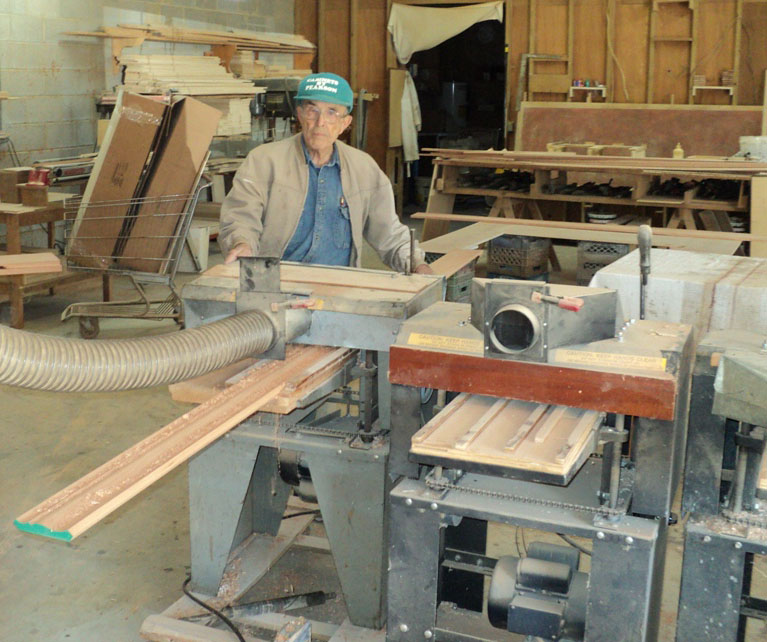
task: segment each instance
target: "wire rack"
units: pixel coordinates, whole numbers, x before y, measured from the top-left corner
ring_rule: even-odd
[[[65,253],[68,269],[94,272],[106,277],[119,276],[126,277],[137,294],[129,300],[73,303],[62,312],[62,321],[78,317],[80,334],[83,338],[92,339],[99,335],[99,318],[174,319],[178,324],[183,324],[183,308],[174,282],[179,262],[183,252],[195,207],[201,193],[208,185],[199,183],[199,176],[196,189],[190,193],[96,202],[76,198],[65,200],[66,242]],[[147,286],[164,286],[169,293],[161,298],[152,298],[147,291]],[[198,271],[200,267],[194,252],[189,252]]]

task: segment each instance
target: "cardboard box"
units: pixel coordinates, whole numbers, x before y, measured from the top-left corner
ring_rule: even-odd
[[[98,119],[97,122],[97,146],[101,147],[106,135],[110,121],[111,120],[105,119]]]
[[[18,188],[20,184],[26,183],[28,179],[32,167],[15,167],[0,170],[0,201],[8,203],[21,203],[21,194]]]
[[[21,201],[24,206],[44,206],[48,204],[48,185],[43,185],[26,183],[19,185],[19,190],[21,194]]]
[[[131,201],[140,194],[139,180],[157,140],[157,135],[164,121],[166,107],[163,103],[134,94],[120,92],[104,141],[100,149],[78,211],[67,250],[70,259],[83,266],[105,269],[113,266],[113,259],[126,217],[131,209]]]
[[[145,202],[140,206],[130,228],[127,241],[118,261],[119,267],[145,272],[164,273],[168,266],[168,258],[191,193],[208,155],[208,151],[222,113],[198,100],[186,97],[170,106],[170,126],[168,134],[162,138],[145,188],[142,193]],[[156,200],[177,194],[178,198]]]

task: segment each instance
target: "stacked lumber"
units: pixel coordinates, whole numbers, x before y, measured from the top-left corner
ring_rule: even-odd
[[[161,94],[172,90],[180,94],[195,96],[202,95],[254,95],[260,91],[250,81],[237,79],[220,64],[220,59],[214,56],[172,55],[137,55],[122,55],[118,61],[125,67],[122,86],[126,91],[142,94]]]
[[[67,32],[67,35],[72,35],[108,38],[132,39],[139,44],[145,40],[165,42],[218,45],[232,45],[240,49],[280,53],[303,54],[313,54],[316,47],[302,36],[293,34],[264,32],[256,32],[240,30],[220,31],[182,28],[164,25],[137,25],[125,24],[114,27],[103,27],[101,31],[85,32],[81,31]]]
[[[266,77],[272,78],[293,77],[297,77],[302,78],[312,73],[312,69],[300,69],[290,68],[279,65],[271,65],[267,67],[266,73]]]
[[[230,61],[230,69],[235,76],[245,79],[253,79],[266,77],[267,65],[264,63],[255,59],[255,54],[253,51],[246,50],[242,51],[237,51],[232,57]]]
[[[165,25],[141,25],[121,24],[118,28],[105,27],[104,32],[111,35],[132,36],[142,35],[148,40],[159,40],[173,42],[182,42],[204,44],[235,44],[238,49],[243,49],[281,53],[313,53],[316,46],[300,35],[294,34],[267,32],[255,32],[243,30],[236,30],[220,31],[199,29],[183,28]]]
[[[229,136],[245,134],[250,134],[251,130],[251,119],[250,104],[251,98],[217,97],[197,97],[203,102],[218,110],[222,113],[216,132],[215,136]]]

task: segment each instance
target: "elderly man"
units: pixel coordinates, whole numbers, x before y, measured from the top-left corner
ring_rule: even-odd
[[[234,177],[233,186],[222,204],[219,240],[229,264],[241,256],[276,256],[286,260],[327,265],[360,266],[362,242],[365,238],[388,266],[398,271],[408,270],[410,259],[410,237],[408,228],[400,222],[395,212],[393,193],[389,180],[369,155],[336,139],[350,126],[352,120],[353,92],[342,77],[328,73],[307,75],[301,82],[296,96],[297,114],[302,130],[300,134],[277,142],[262,145],[252,150]],[[415,272],[432,273],[421,250],[415,249]]]

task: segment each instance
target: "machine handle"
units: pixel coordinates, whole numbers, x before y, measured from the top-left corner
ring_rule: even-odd
[[[573,297],[546,295],[539,292],[533,292],[531,296],[532,301],[538,303],[544,302],[554,304],[563,309],[578,312],[584,304],[584,299]]]

